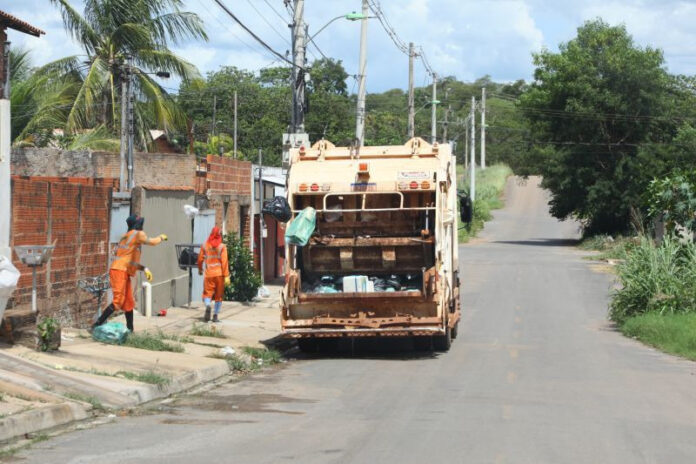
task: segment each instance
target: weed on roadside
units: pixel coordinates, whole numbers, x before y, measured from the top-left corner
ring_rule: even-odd
[[[252,364],[259,367],[263,365],[271,365],[278,364],[281,360],[281,353],[274,349],[251,347],[247,346],[242,348],[242,351],[251,357]]]
[[[160,332],[156,333],[146,332],[132,333],[128,336],[123,346],[154,351],[163,351],[180,353],[184,352],[184,346],[177,342],[168,341],[167,336]]]
[[[597,235],[584,238],[578,246],[581,250],[596,251],[600,252],[599,255],[587,257],[588,259],[597,260],[607,260],[611,259],[618,260],[625,260],[634,249],[640,245],[641,237],[627,237],[619,236],[615,238],[608,235]]]
[[[270,366],[280,363],[282,358],[281,353],[274,349],[259,348],[246,346],[241,348],[242,354],[240,355],[236,354],[226,355],[216,352],[208,356],[213,358],[226,360],[231,370],[238,373],[246,373],[258,370],[265,366]]]
[[[153,371],[148,371],[139,373],[137,372],[123,371],[119,371],[114,375],[118,377],[122,377],[127,379],[155,385],[162,387],[170,383],[171,379],[170,378],[157,373]]]
[[[198,324],[194,323],[189,334],[193,336],[211,337],[224,339],[229,338],[224,334],[223,330],[218,328],[214,325],[202,324]]]
[[[85,395],[73,392],[69,392],[62,395],[66,398],[86,403],[91,404],[94,410],[103,411],[108,410],[102,404],[99,399],[93,396]]]
[[[468,225],[460,224],[459,237],[460,243],[465,243],[471,238],[476,236],[479,231],[483,229],[485,222],[489,221],[492,217],[491,211],[503,207],[504,203],[501,197],[508,177],[512,175],[512,171],[507,165],[501,164],[497,164],[484,169],[476,168],[476,199],[474,203],[473,218],[471,224]],[[464,171],[463,166],[459,165],[457,175],[459,179],[459,187],[460,191],[469,191],[469,186],[470,180],[468,171]]]
[[[13,456],[17,453],[28,448],[37,443],[48,440],[50,438],[46,433],[41,433],[30,439],[26,442],[19,445],[13,446],[0,450],[0,459],[8,458]]]

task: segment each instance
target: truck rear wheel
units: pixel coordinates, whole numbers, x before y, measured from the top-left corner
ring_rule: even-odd
[[[452,339],[456,339],[458,334],[458,329],[459,321],[457,321],[457,322],[454,326],[451,331],[451,337]]]
[[[432,336],[414,336],[413,339],[414,349],[417,351],[428,351],[432,349]]]
[[[300,351],[307,353],[316,353],[318,350],[318,340],[312,336],[308,338],[301,338],[297,339],[297,344]]]
[[[452,328],[447,327],[444,335],[434,336],[433,339],[433,344],[436,351],[443,351],[445,352],[450,350],[452,339]]]

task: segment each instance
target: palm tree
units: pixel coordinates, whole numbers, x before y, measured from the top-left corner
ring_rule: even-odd
[[[185,125],[185,117],[172,98],[150,75],[155,71],[168,72],[186,81],[200,76],[195,66],[172,52],[168,47],[187,39],[207,39],[201,19],[194,13],[181,11],[182,0],[86,0],[82,15],[71,6],[68,0],[50,0],[60,8],[65,28],[82,46],[86,54],[67,57],[48,64],[41,69],[42,75],[57,72],[78,78],[79,86],[74,102],[67,115],[65,127],[72,134],[83,129],[104,126],[114,133],[120,124],[118,107],[120,91],[125,84],[127,71],[131,74],[137,101],[148,105],[136,104],[136,122],[146,126],[150,114],[158,126],[166,131]],[[139,127],[136,133],[141,135],[140,145],[145,147],[144,138],[147,127]]]

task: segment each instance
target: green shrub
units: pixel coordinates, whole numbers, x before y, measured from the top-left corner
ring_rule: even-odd
[[[633,249],[640,245],[641,241],[641,237],[627,237],[619,236],[615,238],[609,235],[600,234],[587,237],[579,244],[579,248],[586,250],[593,250],[601,252],[596,259],[620,259],[625,260]]]
[[[690,242],[682,243],[674,239],[667,238],[658,246],[644,237],[627,257],[626,261],[616,268],[622,287],[614,292],[611,304],[610,318],[622,324],[629,317],[648,312],[667,313],[683,313],[696,311],[696,245]]]
[[[231,233],[225,235],[224,239],[228,252],[228,256],[231,284],[225,287],[225,299],[229,301],[251,301],[257,294],[262,283],[260,275],[254,268],[252,254],[239,235]]]
[[[484,224],[492,218],[492,210],[502,208],[504,205],[502,198],[503,191],[507,179],[512,173],[511,169],[506,165],[502,164],[496,164],[484,169],[476,168],[476,199],[474,203],[474,212],[471,224],[467,226],[460,224],[459,237],[460,242],[466,242],[470,238],[475,236],[483,228]],[[458,166],[459,188],[460,192],[468,192],[470,183],[469,171],[464,171],[463,166]]]

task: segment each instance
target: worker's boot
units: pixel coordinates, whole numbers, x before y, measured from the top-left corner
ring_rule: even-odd
[[[219,321],[218,314],[214,314],[213,317],[212,322],[214,323],[218,323]]]
[[[102,313],[100,317],[94,323],[91,328],[93,330],[97,327],[105,323],[108,318],[112,315],[114,311],[114,307],[111,303]]]
[[[129,311],[125,311],[126,324],[128,329],[131,333],[134,331],[134,327],[133,322],[134,317],[133,310]]]
[[[210,305],[206,305],[204,317],[204,321],[207,322],[209,322],[211,318],[211,307]]]

